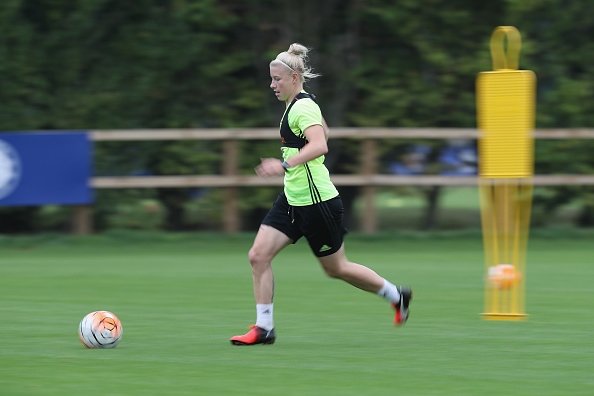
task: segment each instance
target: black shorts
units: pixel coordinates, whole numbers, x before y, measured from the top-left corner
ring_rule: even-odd
[[[337,252],[342,245],[344,236],[348,231],[342,224],[344,209],[340,196],[331,199],[320,203],[306,206],[290,206],[283,191],[278,197],[273,206],[261,223],[270,226],[282,232],[295,242],[302,236],[306,238],[314,254],[318,257],[323,257]]]

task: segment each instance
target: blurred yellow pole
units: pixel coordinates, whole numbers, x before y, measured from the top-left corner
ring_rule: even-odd
[[[491,38],[491,50],[494,71],[480,73],[477,80],[477,109],[478,127],[480,131],[479,146],[480,167],[479,188],[481,203],[481,214],[485,255],[485,311],[482,315],[485,320],[526,320],[525,307],[526,251],[528,236],[533,187],[534,139],[532,133],[534,127],[536,78],[532,71],[518,70],[518,62],[521,43],[520,32],[510,25],[496,28]]]

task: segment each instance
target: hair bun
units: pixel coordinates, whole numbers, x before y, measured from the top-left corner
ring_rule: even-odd
[[[276,59],[271,62],[271,66],[276,62],[281,64],[292,72],[297,73],[302,83],[308,80],[319,76],[321,74],[314,73],[311,67],[307,64],[308,56],[307,56],[310,49],[303,45],[298,43],[292,43],[288,50],[277,55]]]
[[[298,43],[294,43],[292,44],[291,44],[287,52],[294,55],[304,58],[306,57],[308,52],[308,48]]]

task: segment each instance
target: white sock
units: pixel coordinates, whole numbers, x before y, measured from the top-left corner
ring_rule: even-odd
[[[377,294],[378,295],[384,298],[392,303],[398,303],[400,300],[400,294],[396,286],[391,283],[385,279],[384,280],[384,284]]]
[[[266,330],[271,330],[274,328],[273,317],[273,304],[256,304],[257,313],[257,317],[256,326],[257,326]]]

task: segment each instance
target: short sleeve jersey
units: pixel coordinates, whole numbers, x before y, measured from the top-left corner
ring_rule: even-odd
[[[291,168],[285,173],[284,184],[284,191],[289,204],[293,206],[306,206],[329,200],[339,195],[337,190],[330,179],[329,172],[324,163],[324,155],[307,162]],[[297,100],[285,112],[281,121],[281,129],[283,125],[283,121],[287,116],[289,129],[297,136],[304,138],[303,132],[308,128],[315,125],[323,126],[321,110],[315,101],[310,98],[302,98]],[[297,154],[300,148],[283,146],[281,150],[285,160]]]

